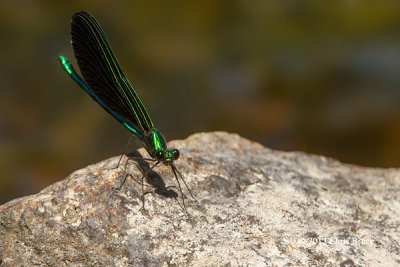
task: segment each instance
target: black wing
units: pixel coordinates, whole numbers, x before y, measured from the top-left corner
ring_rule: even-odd
[[[103,31],[97,21],[88,12],[80,12],[73,15],[71,23],[71,33],[73,50],[78,63],[79,68],[84,79],[93,93],[110,109],[140,129],[146,132],[155,127],[154,126],[146,110],[138,96],[122,71],[107,39]]]

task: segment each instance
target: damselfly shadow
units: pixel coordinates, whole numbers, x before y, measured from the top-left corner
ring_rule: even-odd
[[[182,191],[182,189],[174,185],[167,186],[162,178],[154,169],[155,167],[160,165],[153,159],[145,158],[137,151],[133,151],[135,152],[124,153],[127,158],[123,168],[123,180],[120,186],[114,188],[117,190],[121,190],[127,179],[131,178],[138,183],[141,187],[141,192],[142,210],[144,210],[145,204],[145,195],[153,193],[169,198],[174,198],[182,209],[186,212],[186,206],[184,201],[185,195]],[[134,162],[135,164],[142,174],[140,178],[138,179],[129,173],[128,169],[129,162]],[[182,197],[183,204],[180,203],[178,199],[179,194],[172,189],[179,190]],[[145,187],[151,187],[155,190],[145,191]],[[150,166],[149,162],[155,162],[154,164]],[[120,161],[117,166],[117,169],[120,165]],[[180,177],[182,175],[179,173]],[[120,160],[121,162],[122,156]]]

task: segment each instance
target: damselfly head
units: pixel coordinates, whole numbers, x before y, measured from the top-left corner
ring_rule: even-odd
[[[161,150],[155,152],[155,159],[162,162],[166,165],[169,165],[173,163],[173,161],[178,159],[180,155],[179,150],[175,149],[170,149],[172,150],[165,150],[161,151]]]

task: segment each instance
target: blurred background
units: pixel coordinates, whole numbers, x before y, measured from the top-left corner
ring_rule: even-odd
[[[17,197],[35,193],[52,183],[61,180],[75,170],[122,153],[129,138],[129,132],[103,110],[67,76],[58,63],[57,56],[62,52],[76,65],[70,42],[69,25],[72,14],[85,9],[95,16],[105,30],[123,70],[136,89],[156,125],[168,140],[182,139],[193,133],[220,130],[237,133],[274,149],[289,151],[302,151],[336,158],[344,162],[374,167],[400,167],[400,3],[380,1],[337,1],[333,3],[322,1],[165,1],[84,1],[29,1],[1,0],[0,5],[0,204]]]

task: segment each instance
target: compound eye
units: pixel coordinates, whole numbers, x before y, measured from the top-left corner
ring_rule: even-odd
[[[174,149],[171,151],[173,159],[175,160],[179,158],[180,154],[180,152],[176,149]]]
[[[155,156],[156,159],[160,161],[164,160],[165,159],[165,155],[164,155],[163,151],[156,151]]]

